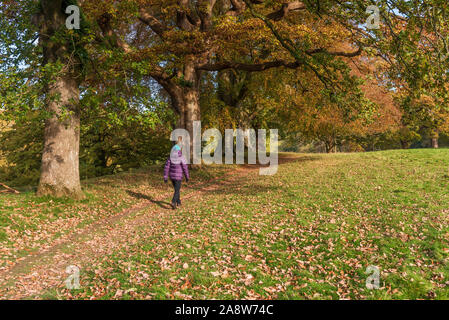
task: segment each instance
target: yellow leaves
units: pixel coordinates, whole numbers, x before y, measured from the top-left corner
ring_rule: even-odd
[[[82,8],[85,13],[89,16],[98,17],[107,13],[111,15],[111,17],[112,17],[116,18],[118,13],[113,1],[103,0],[86,0],[83,4]]]
[[[274,42],[275,40],[270,31],[261,20],[252,18],[244,20],[238,20],[234,17],[226,16],[219,19],[220,20],[213,30],[214,36],[217,42],[219,42],[223,50],[231,50],[235,52],[243,52],[254,44],[264,42],[264,46]]]
[[[226,30],[227,28],[231,28],[235,27],[238,23],[238,21],[237,17],[229,15],[226,15],[217,20],[217,22],[216,26],[217,30]]]

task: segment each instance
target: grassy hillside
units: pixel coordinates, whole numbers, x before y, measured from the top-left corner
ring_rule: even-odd
[[[83,181],[82,184],[86,199],[81,201],[74,201],[70,199],[60,199],[48,197],[36,197],[34,191],[25,191],[18,195],[12,194],[0,194],[0,254],[0,268],[14,263],[14,259],[22,257],[30,253],[37,252],[43,247],[50,247],[55,241],[102,219],[111,217],[130,207],[144,203],[168,190],[168,186],[163,184],[160,166],[154,166],[149,168],[141,169],[109,176]],[[200,171],[193,172],[192,176],[200,183],[220,176],[230,169],[223,166],[213,166]]]
[[[326,299],[449,298],[446,284],[449,279],[449,208],[449,174],[448,169],[449,149],[429,150],[388,151],[371,153],[324,155],[289,155],[292,159],[284,161],[275,176],[259,176],[257,170],[241,168],[238,174],[230,175],[232,168],[220,167],[195,173],[193,180],[206,181],[216,175],[224,175],[219,180],[196,187],[183,188],[184,202],[182,208],[175,212],[167,208],[170,188],[162,185],[159,170],[103,178],[85,183],[89,199],[81,203],[68,203],[35,197],[30,194],[18,196],[0,196],[0,229],[3,236],[4,269],[28,250],[38,251],[64,234],[83,227],[102,217],[109,216],[137,202],[148,203],[147,207],[110,228],[127,228],[126,235],[116,231],[113,238],[103,231],[101,241],[93,237],[89,238],[103,253],[81,261],[81,289],[69,291],[60,283],[55,287],[45,288],[37,296],[64,298],[149,298],[168,299],[181,298]],[[366,288],[367,266],[377,266],[380,271],[380,288],[372,291]],[[66,265],[77,261],[75,251]],[[163,201],[154,201],[163,192]]]

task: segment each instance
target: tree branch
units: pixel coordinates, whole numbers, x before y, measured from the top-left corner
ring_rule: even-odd
[[[267,15],[267,18],[274,21],[278,21],[281,20],[291,12],[293,11],[297,11],[306,9],[306,7],[304,3],[300,1],[295,1],[288,3],[284,3],[281,8],[277,11],[274,12]]]
[[[304,3],[300,1],[294,1],[292,2],[284,3],[280,9],[271,13],[267,15],[267,18],[274,21],[278,21],[281,20],[291,12],[296,11],[307,9]],[[247,4],[260,4],[264,2],[261,0],[230,0],[231,4],[231,8],[226,15],[237,16],[243,13],[247,7]]]
[[[125,42],[121,40],[119,36],[115,33],[111,25],[111,22],[112,18],[110,14],[106,12],[106,13],[102,14],[98,20],[97,22],[104,36],[108,38],[109,39],[105,39],[107,43],[108,43],[113,47],[121,48],[125,53],[127,53],[131,52],[131,49],[129,45]],[[98,35],[97,38],[99,37]]]
[[[198,4],[197,8],[201,22],[201,30],[204,31],[209,30],[212,24],[212,20],[213,10],[217,0],[202,0],[204,1],[199,1]]]
[[[237,16],[244,12],[245,8],[246,10],[246,5],[244,1],[236,0],[230,0],[231,4],[231,9],[230,7],[229,11],[225,14],[233,16]]]
[[[101,29],[104,36],[108,38],[104,40],[112,46],[112,47],[122,49],[124,53],[131,53],[132,51],[131,47],[125,42],[121,40],[119,36],[115,33],[111,26],[111,17],[107,12],[99,18],[98,23]],[[152,77],[158,81],[165,81],[166,83],[170,83],[172,79],[164,70],[164,69],[158,66],[154,66],[152,71],[147,74]]]
[[[201,65],[197,67],[198,70],[213,71],[219,71],[229,69],[233,69],[251,72],[263,71],[268,69],[280,67],[284,67],[292,69],[295,69],[301,66],[302,64],[296,61],[292,62],[281,60],[277,60],[275,61],[271,61],[263,63],[255,64],[251,64],[232,62],[229,61],[213,63],[208,63]]]
[[[322,53],[334,56],[349,57],[354,57],[360,55],[362,52],[363,51],[361,46],[359,46],[359,48],[355,51],[351,52],[337,51],[327,51],[326,49],[322,48],[313,49],[307,50],[305,52],[306,54],[311,55],[319,53]]]
[[[185,31],[192,31],[198,26],[202,23],[201,22],[200,18],[191,16],[188,12],[188,8],[189,0],[178,0],[178,4],[180,8],[177,12],[176,23],[179,28]]]
[[[0,183],[0,186],[2,186],[7,190],[1,191],[0,192],[1,193],[8,192],[12,193],[19,194],[20,192],[2,183]]]
[[[162,38],[163,37],[163,33],[168,30],[167,26],[161,22],[161,21],[156,18],[145,9],[140,7],[139,11],[139,15],[138,19],[143,23],[151,28],[156,34]]]

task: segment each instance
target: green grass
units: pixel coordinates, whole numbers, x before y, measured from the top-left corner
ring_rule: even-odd
[[[229,299],[242,298],[265,299],[449,299],[449,267],[449,192],[448,149],[428,149],[351,154],[313,155],[296,155],[298,160],[283,163],[275,176],[259,176],[255,170],[242,178],[217,190],[205,191],[199,197],[185,200],[181,209],[156,220],[150,232],[142,225],[143,240],[125,250],[118,250],[81,269],[81,290],[69,291],[60,286],[42,294],[44,298],[109,299],[182,299]],[[117,192],[119,198],[122,194],[122,182],[131,180],[130,185],[138,191],[143,182],[135,177],[139,173],[133,173],[94,181],[85,184],[92,198],[85,203],[86,207],[95,208],[104,202],[104,197]],[[71,214],[69,208],[84,204],[53,201],[48,208],[48,199],[37,199],[30,195],[23,195],[22,204],[43,203],[39,210],[28,213],[27,217],[42,216],[33,221],[36,228],[60,207],[58,215]],[[372,291],[366,288],[366,268],[371,265],[380,268],[380,288]],[[151,194],[160,188],[160,172],[144,175],[152,188],[141,190]],[[6,211],[12,216],[17,206],[9,197],[2,198],[2,217]],[[208,179],[225,171],[221,170],[201,171],[192,179]],[[0,224],[12,226],[26,225],[28,220],[24,218],[14,224],[3,218]],[[19,209],[24,216],[27,210]]]
[[[139,197],[139,194],[155,197],[160,193],[160,188],[163,183],[161,175],[162,170],[161,166],[154,166],[149,168],[83,181],[83,188],[86,198],[80,202],[65,198],[37,197],[33,191],[25,191],[18,195],[12,194],[0,194],[0,249],[0,267],[11,265],[19,258],[34,252],[43,247],[51,245],[54,241],[77,230],[93,223],[101,219],[110,217],[138,203],[146,200]],[[193,177],[198,181],[206,181],[212,177],[221,175],[228,169],[222,166],[215,166],[193,172]]]
[[[181,298],[214,299],[254,298],[265,299],[448,299],[449,267],[448,263],[449,241],[448,209],[449,197],[448,150],[431,150],[390,151],[371,153],[324,155],[302,155],[297,161],[283,164],[276,175],[263,177],[255,174],[221,190],[204,194],[199,201],[186,201],[183,208],[173,214],[141,242],[126,252],[118,250],[82,272],[82,290],[70,293],[76,298],[124,299],[133,298],[173,299]],[[380,269],[380,289],[367,290],[365,269],[372,264]],[[53,293],[61,297],[69,292],[60,288]]]

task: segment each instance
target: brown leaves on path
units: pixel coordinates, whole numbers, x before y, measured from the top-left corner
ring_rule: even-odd
[[[171,195],[171,187],[170,190],[159,196],[157,200],[143,195],[143,199],[147,200],[114,216],[102,219],[61,239],[57,244],[28,256],[0,273],[0,298],[19,299],[37,297],[44,291],[51,288],[61,288],[69,275],[65,272],[68,266],[77,266],[82,270],[84,266],[92,267],[104,257],[117,250],[125,252],[131,247],[136,245],[152,232],[152,228],[161,228],[160,223],[175,213],[175,211],[165,209],[158,204]],[[234,183],[258,166],[251,167],[238,167],[218,180],[215,178],[207,182],[184,186],[184,192],[183,199],[200,198],[203,193],[225,188],[227,184]],[[185,263],[184,268],[190,267]],[[117,295],[124,294],[118,291]]]

